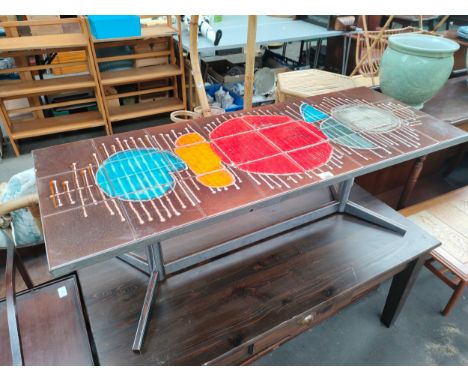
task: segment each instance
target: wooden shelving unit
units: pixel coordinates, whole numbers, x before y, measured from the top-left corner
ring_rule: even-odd
[[[15,59],[16,67],[0,70],[0,74],[19,73],[20,80],[0,81],[0,117],[5,127],[16,155],[20,153],[17,140],[37,136],[103,126],[107,134],[110,132],[95,63],[86,20],[82,17],[61,19],[57,18],[41,20],[9,21],[1,20],[0,26],[5,28],[6,37],[0,39],[0,57],[11,57]],[[58,52],[83,52],[81,61],[57,63],[51,60],[43,62],[44,58],[49,58]],[[77,75],[55,76],[48,71],[78,65],[84,66],[88,71]],[[67,115],[54,114],[53,109],[95,104],[97,110],[90,110],[83,107],[84,111],[71,113]],[[50,103],[48,98],[60,95],[68,95],[78,91],[88,94],[77,98],[72,97],[66,100]],[[14,108],[8,107],[9,100],[26,100],[28,105]],[[45,30],[37,35],[29,35],[35,33],[42,28]]]
[[[94,56],[105,107],[106,115],[109,122],[109,131],[112,132],[112,123],[114,122],[179,110],[186,109],[185,78],[183,53],[181,41],[182,35],[180,16],[176,16],[176,25],[172,25],[172,16],[165,16],[166,20],[162,22],[151,20],[151,25],[145,26],[142,19],[142,31],[141,36],[124,38],[102,39],[96,39],[90,34]],[[99,69],[101,64],[132,59],[133,67],[120,70],[104,71]],[[97,53],[116,47],[125,47],[130,53],[103,56]],[[178,35],[179,47],[177,55],[175,45],[177,41],[173,38]],[[143,16],[150,21],[150,16]]]

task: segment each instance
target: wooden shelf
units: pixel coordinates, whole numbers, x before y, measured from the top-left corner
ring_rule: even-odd
[[[93,43],[101,43],[117,41],[135,40],[144,39],[148,39],[155,38],[172,36],[177,34],[177,30],[165,24],[163,25],[156,25],[148,27],[141,27],[141,36],[132,36],[119,38],[97,39],[93,36]]]
[[[3,81],[0,81],[0,98],[8,98],[23,97],[33,95],[47,94],[53,92],[65,91],[75,89],[91,88],[95,86],[95,83],[93,79],[90,75],[78,75],[76,76],[70,76],[57,78],[38,80],[21,80],[9,81],[7,84],[3,85]]]
[[[177,110],[183,109],[184,105],[183,101],[174,97],[169,98],[162,98],[156,101],[144,102],[142,103],[126,105],[118,107],[109,107],[110,120],[114,122],[134,118],[165,113]]]
[[[99,111],[91,111],[87,112],[77,113],[63,116],[40,119],[22,120],[12,121],[12,139],[19,139],[63,132],[100,126],[104,126],[105,123]]]
[[[13,37],[0,38],[0,52],[22,51],[42,49],[63,48],[72,48],[85,47],[88,43],[86,35],[81,33],[68,33],[64,34],[49,35],[37,36]]]
[[[134,82],[139,82],[151,80],[176,76],[182,74],[181,69],[176,65],[168,64],[164,65],[152,66],[122,70],[105,72],[101,72],[102,83],[104,86],[115,85]]]

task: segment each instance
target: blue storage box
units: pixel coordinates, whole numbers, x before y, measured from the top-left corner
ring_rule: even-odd
[[[121,38],[141,36],[141,32],[140,17],[137,15],[90,15],[88,18],[90,25],[91,32],[96,39],[100,39]]]
[[[234,104],[224,110],[227,112],[230,112],[240,110],[242,110],[244,105],[244,101],[243,97],[242,97],[223,86],[223,90],[228,91],[231,96],[232,96],[234,100]],[[207,94],[208,94],[213,97],[214,97],[215,93],[221,88],[221,84],[214,84],[210,85],[205,88]]]

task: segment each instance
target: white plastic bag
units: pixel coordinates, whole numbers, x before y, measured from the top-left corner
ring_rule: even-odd
[[[29,209],[25,208],[12,212],[12,227],[13,237],[16,245],[28,245],[37,243],[43,241],[42,233]],[[0,195],[0,202],[7,202],[24,196],[33,194],[37,192],[36,186],[34,169],[32,168],[17,174],[10,178],[2,195]]]

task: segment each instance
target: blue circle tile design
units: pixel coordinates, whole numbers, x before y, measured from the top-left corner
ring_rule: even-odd
[[[187,168],[186,164],[178,157],[169,151],[159,151],[155,149],[136,149],[118,152],[110,156],[99,168],[96,174],[96,180],[98,185],[107,195],[128,201],[145,201],[161,197],[174,187],[175,181],[172,173],[183,170]]]

